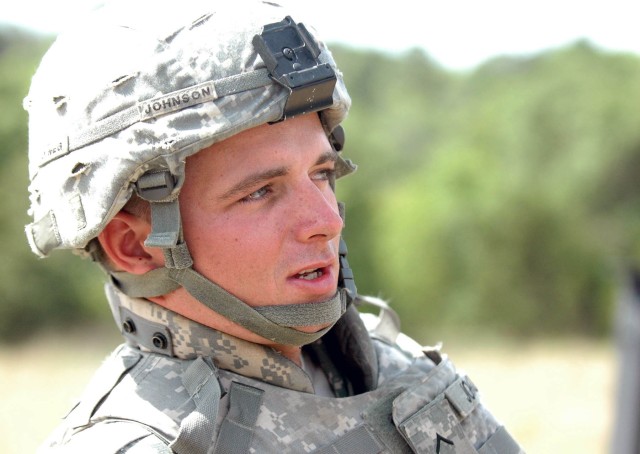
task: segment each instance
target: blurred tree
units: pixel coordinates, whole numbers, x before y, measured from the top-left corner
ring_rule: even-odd
[[[59,253],[44,261],[38,260],[29,250],[23,228],[30,220],[27,215],[28,199],[26,190],[28,183],[27,160],[27,114],[22,108],[22,100],[27,94],[31,76],[51,39],[29,35],[12,28],[0,30],[0,98],[3,107],[0,111],[0,195],[5,212],[0,219],[0,233],[3,239],[3,259],[0,264],[0,341],[24,338],[30,334],[51,325],[70,327],[98,318],[105,319],[108,310],[102,298],[101,281],[97,268],[87,265],[69,254]]]
[[[624,252],[620,246],[634,237],[631,225],[623,220],[624,208],[603,211],[600,194],[610,191],[612,164],[630,160],[629,144],[638,143],[640,60],[636,57],[603,53],[585,42],[526,58],[497,58],[466,75],[448,75],[424,58],[411,54],[407,62],[396,56],[369,58],[389,75],[376,90],[363,72],[350,72],[349,58],[344,73],[353,75],[348,86],[369,87],[366,93],[356,89],[348,131],[347,154],[357,156],[363,168],[375,167],[344,183],[347,205],[360,207],[354,216],[349,209],[347,238],[350,231],[365,244],[368,275],[355,266],[360,287],[391,297],[411,334],[420,338],[425,327],[438,320],[440,326],[476,326],[516,333],[562,333],[603,334],[609,330],[616,280],[614,259]],[[408,127],[416,134],[411,145],[393,145],[402,142]],[[403,68],[408,68],[420,78],[402,78]],[[637,191],[632,190],[625,199],[639,202]],[[390,94],[385,103],[380,104],[381,91]],[[603,233],[602,225],[617,225]],[[378,101],[356,98],[366,94]]]

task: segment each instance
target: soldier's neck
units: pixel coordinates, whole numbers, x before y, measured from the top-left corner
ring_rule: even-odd
[[[275,345],[271,347],[286,358],[294,362],[298,366],[302,367],[302,353],[300,347],[292,346],[279,345]]]

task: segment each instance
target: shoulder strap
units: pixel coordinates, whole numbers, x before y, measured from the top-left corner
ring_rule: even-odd
[[[235,453],[248,453],[251,444],[256,423],[259,415],[264,393],[264,390],[237,382],[232,382],[229,392],[229,411],[221,427],[215,450],[215,454]]]
[[[182,420],[177,438],[170,445],[171,449],[178,454],[206,454],[215,437],[215,427],[221,394],[221,390],[215,367],[209,358],[198,357],[187,369],[182,377],[182,381],[187,391],[196,405],[196,409]]]

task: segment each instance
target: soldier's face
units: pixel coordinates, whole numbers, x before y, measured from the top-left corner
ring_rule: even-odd
[[[187,160],[185,183],[180,195],[181,211],[185,238],[194,261],[195,269],[240,299],[253,306],[316,302],[328,299],[336,293],[339,268],[338,253],[339,238],[343,225],[330,183],[334,172],[336,155],[330,146],[316,114],[309,114],[294,119],[245,131],[196,154]],[[304,331],[315,331],[319,327],[309,327]]]

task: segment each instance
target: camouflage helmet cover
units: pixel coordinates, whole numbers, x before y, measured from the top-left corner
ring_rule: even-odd
[[[183,180],[185,159],[192,154],[241,131],[282,118],[290,91],[272,77],[252,41],[265,25],[281,21],[288,15],[284,8],[269,2],[253,1],[220,2],[188,0],[176,2],[118,1],[103,7],[72,30],[60,35],[44,57],[34,77],[25,105],[29,113],[29,163],[31,214],[35,220],[25,228],[32,250],[43,257],[55,248],[83,249],[127,202],[139,177],[149,171],[168,170],[176,181],[170,197],[177,197]],[[328,134],[346,117],[351,102],[329,50],[318,40],[319,62],[334,69],[337,78],[330,105],[321,110],[321,119]]]

